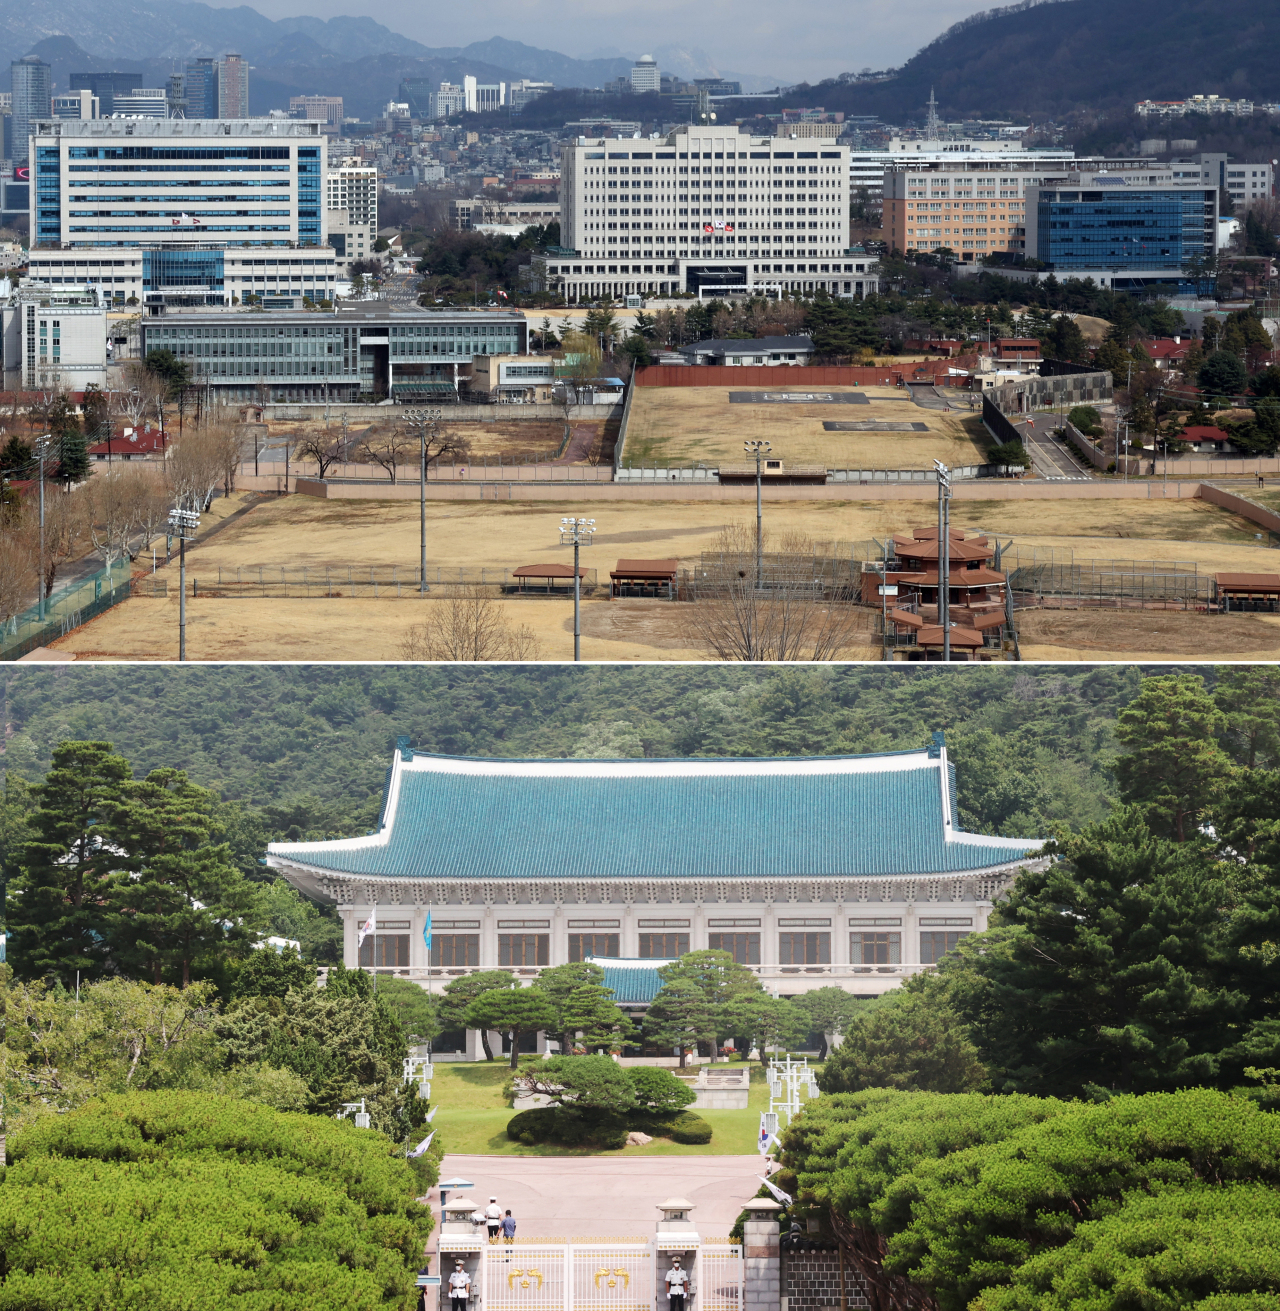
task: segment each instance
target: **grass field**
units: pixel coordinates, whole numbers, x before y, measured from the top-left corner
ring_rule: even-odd
[[[744,1111],[697,1111],[713,1126],[712,1142],[702,1146],[677,1144],[668,1139],[655,1138],[652,1143],[608,1152],[559,1146],[531,1147],[508,1140],[504,1127],[515,1112],[504,1103],[500,1090],[509,1072],[505,1062],[436,1064],[432,1085],[432,1102],[440,1108],[434,1123],[448,1152],[511,1156],[738,1155],[755,1152],[760,1112],[768,1109],[768,1091],[759,1068],[753,1069],[749,1108]]]
[[[698,502],[500,503],[428,501],[429,561],[446,566],[514,566],[572,558],[558,543],[559,518],[567,512],[597,518],[598,532],[581,559],[603,582],[620,557],[674,557],[688,564],[712,547],[725,524],[753,525],[753,506]],[[1070,547],[1080,559],[1195,560],[1202,571],[1275,572],[1280,556],[1256,544],[1256,525],[1203,500],[1061,500],[1045,501],[953,501],[953,525],[1014,538],[1019,545]],[[422,621],[418,599],[205,599],[188,601],[188,646],[191,659],[395,660],[409,627]],[[293,496],[262,502],[188,553],[189,577],[210,581],[216,566],[396,564],[412,569],[418,540],[418,507],[411,502],[329,501]],[[1033,659],[1277,658],[1271,622],[1253,615],[1197,627],[1173,616],[1118,618],[1096,612],[1086,619],[1026,620],[1023,654]],[[590,660],[672,660],[704,658],[680,634],[680,607],[660,602],[583,602],[583,658]],[[847,542],[877,538],[934,521],[935,501],[770,502],[765,505],[766,532],[803,532],[818,541]],[[177,597],[129,600],[54,644],[83,658],[169,660],[177,655]],[[504,600],[507,621],[529,626],[539,638],[541,659],[568,659],[572,652],[572,604],[569,600]],[[214,502],[215,513],[227,516],[246,502],[240,495]],[[879,648],[846,651],[847,659],[876,659]],[[1177,632],[1201,634],[1192,645]],[[164,572],[175,583],[176,565]],[[1123,643],[1106,636],[1123,631]]]
[[[743,440],[764,438],[772,443],[771,458],[780,458],[787,465],[818,465],[829,468],[930,468],[935,458],[951,465],[983,464],[990,439],[977,416],[953,414],[919,407],[894,388],[823,387],[825,392],[858,394],[868,397],[870,404],[730,403],[728,387],[637,388],[633,395],[623,462],[667,466],[714,465],[743,462]],[[858,422],[870,420],[927,424],[924,432],[825,431],[823,421]],[[782,391],[787,385],[783,378],[776,386]]]

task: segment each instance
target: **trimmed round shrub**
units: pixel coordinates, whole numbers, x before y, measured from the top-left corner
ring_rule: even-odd
[[[519,1112],[509,1120],[506,1130],[509,1139],[530,1146],[553,1144],[568,1146],[596,1146],[610,1150],[625,1146],[628,1129],[627,1122],[620,1116],[605,1112],[575,1114],[553,1106]]]
[[[638,1111],[661,1115],[678,1113],[696,1100],[696,1093],[683,1081],[666,1069],[658,1067],[638,1066],[627,1069],[626,1074],[633,1087]]]
[[[705,1145],[711,1141],[713,1131],[710,1123],[695,1113],[685,1112],[671,1121],[669,1132],[672,1139],[677,1143],[691,1145]]]

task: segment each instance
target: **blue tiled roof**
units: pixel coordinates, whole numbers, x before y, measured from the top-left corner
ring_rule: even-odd
[[[375,878],[482,879],[854,877],[953,874],[1008,863],[1038,849],[1040,842],[960,835],[946,826],[946,806],[953,785],[943,760],[920,751],[872,757],[800,758],[769,761],[491,761],[433,756],[405,750],[395,765],[378,836],[358,840],[270,844],[270,855],[323,871]]]
[[[612,963],[596,957],[596,962],[604,968],[604,986],[614,992],[614,1001],[621,1004],[651,1002],[663,986],[657,969],[667,961],[627,963]]]

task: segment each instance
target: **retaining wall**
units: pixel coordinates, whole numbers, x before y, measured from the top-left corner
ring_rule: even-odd
[[[1200,488],[1201,498],[1244,517],[1272,532],[1280,534],[1280,514],[1245,496],[1225,490],[1212,484],[1202,484]]]
[[[782,1268],[781,1291],[788,1311],[828,1311],[842,1306],[840,1257],[839,1250],[783,1251],[781,1257]],[[850,1308],[869,1308],[865,1280],[847,1260],[844,1264],[845,1303]]]
[[[1044,377],[1029,375],[1019,381],[983,391],[984,399],[990,397],[1004,414],[1019,414],[1033,410],[1100,402],[1109,402],[1113,397],[1112,375],[1104,371]]]
[[[914,377],[919,361],[895,366],[849,366],[779,365],[769,366],[655,365],[635,371],[634,385],[638,387],[767,387],[774,390],[807,390],[814,387],[841,385],[893,385],[904,379],[923,384],[948,385],[949,375],[944,367],[935,376]],[[743,342],[744,349],[751,343]]]
[[[426,487],[429,500],[593,502],[620,501],[682,501],[743,503],[755,501],[754,484],[731,486],[697,483],[620,483],[471,481],[452,483],[430,481]],[[954,484],[952,501],[1107,499],[1195,499],[1199,494],[1199,481],[1160,483],[1080,483],[987,479]],[[832,501],[933,501],[933,485],[925,483],[844,483],[839,485],[763,487],[762,499],[769,502]],[[324,483],[304,478],[290,485],[298,493],[332,499],[418,500],[420,487],[413,481],[396,485]],[[278,491],[277,479],[238,478],[237,486],[249,490]]]
[[[330,403],[327,407],[323,404],[268,404],[262,409],[266,421],[323,421],[327,411],[331,422],[339,420],[344,413],[349,420],[392,421],[402,418],[407,408],[434,408],[432,401],[426,400],[410,405],[400,404],[382,405]],[[548,403],[510,404],[456,404],[449,402],[438,406],[448,421],[492,421],[564,419],[564,406]],[[591,404],[574,404],[569,418],[606,418],[621,410],[622,400],[610,400]]]
[[[1114,454],[1109,454],[1104,450],[1094,446],[1093,442],[1073,425],[1064,420],[1063,426],[1068,438],[1079,453],[1085,457],[1094,467],[1105,469],[1114,462],[1118,472],[1124,473],[1124,469],[1120,462],[1116,460]],[[1128,466],[1127,473],[1135,477],[1141,473],[1142,459],[1135,456],[1121,457]]]

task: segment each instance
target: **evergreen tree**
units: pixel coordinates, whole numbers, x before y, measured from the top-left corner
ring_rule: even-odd
[[[84,436],[77,426],[62,432],[58,438],[56,479],[67,487],[83,481],[89,475],[89,460]]]
[[[470,1027],[467,1020],[467,1013],[472,1002],[485,992],[496,989],[508,990],[515,985],[514,975],[508,970],[486,970],[456,978],[444,986],[443,995],[440,999],[438,1009],[439,1022],[443,1030],[458,1030]],[[490,1046],[487,1030],[481,1029],[482,1046],[487,1060],[493,1060],[494,1056]]]
[[[1116,761],[1115,771],[1124,800],[1141,806],[1153,829],[1180,842],[1193,837],[1196,826],[1230,770],[1230,761],[1215,740],[1224,727],[1226,719],[1204,687],[1204,679],[1194,674],[1171,674],[1144,679],[1139,696],[1118,716],[1115,734],[1118,741],[1129,750]]]
[[[1280,671],[1274,663],[1231,666],[1219,666],[1215,671],[1214,704],[1226,719],[1219,729],[1221,741],[1236,762],[1247,769],[1280,766]]]
[[[497,1030],[509,1033],[511,1045],[510,1065],[513,1070],[518,1064],[520,1042],[525,1035],[542,1031],[553,1031],[558,1018],[556,1009],[549,999],[535,989],[516,987],[508,989],[491,989],[480,994],[467,1009],[465,1017],[466,1027],[482,1031]]]
[[[316,973],[315,968],[303,961],[294,947],[288,946],[279,952],[267,947],[252,953],[237,976],[237,991],[240,996],[284,998],[292,990],[300,991],[315,985]]]
[[[598,965],[587,961],[578,961],[552,967],[542,970],[532,986],[545,994],[561,1012],[574,992],[583,986],[602,986],[604,981],[604,969]],[[561,1044],[561,1052],[567,1054],[572,1048],[572,1035],[562,1016],[554,1027]]]
[[[707,1040],[714,1048],[720,1035],[729,1036],[730,1030],[727,1017],[730,1009],[739,998],[763,995],[763,989],[757,975],[745,966],[736,963],[731,953],[723,950],[700,950],[687,953],[658,971],[664,985],[682,981],[693,983],[700,989],[709,1008],[711,1029]]]
[[[128,762],[106,742],[63,742],[54,750],[51,768],[43,781],[30,789],[37,806],[27,819],[32,836],[19,857],[19,874],[8,896],[9,956],[19,977],[32,979],[54,974],[66,988],[74,986],[77,972],[86,977],[98,974],[107,959],[106,920],[102,909],[108,878],[119,865],[119,856],[111,840],[110,823],[131,776]]]
[[[838,1038],[847,1031],[860,1006],[859,1000],[838,986],[831,985],[809,991],[796,998],[795,1003],[806,1015],[812,1031],[818,1033],[820,1041],[819,1060],[826,1060],[828,1053],[827,1035],[832,1035]]]
[[[1205,360],[1197,375],[1197,384],[1208,395],[1236,395],[1243,392],[1248,382],[1247,372],[1244,365],[1237,356],[1226,350],[1214,350]]]
[[[619,1049],[634,1037],[634,1030],[630,1020],[613,1001],[613,990],[598,985],[587,984],[573,990],[560,1009],[558,1023],[567,1033],[580,1035],[577,1041],[588,1051],[602,1048]]]
[[[214,794],[191,783],[183,771],[160,768],[139,781],[126,783],[113,807],[108,826],[113,843],[122,854],[118,865],[124,875],[114,880],[106,903],[113,959],[124,969],[151,975],[156,985],[176,973],[183,987],[191,982],[193,963],[228,949],[245,948],[253,933],[253,890],[232,862],[228,845],[212,845]]]
[[[714,1042],[717,1018],[716,1009],[698,983],[688,978],[678,978],[664,984],[651,1003],[643,1021],[645,1037],[651,1044],[678,1049],[680,1067],[684,1069],[688,1052],[696,1049],[699,1042]]]
[[[1140,809],[1124,806],[1103,822],[1047,849],[1061,858],[1040,871],[1023,870],[1012,892],[993,914],[995,925],[1016,927],[984,951],[985,934],[975,936],[941,966],[950,1000],[967,1024],[997,1091],[1071,1097],[1104,1091],[1144,1092],[1218,1081],[1225,1057],[1238,1040],[1245,999],[1220,967],[1225,887],[1204,844],[1174,842],[1152,834]]]

